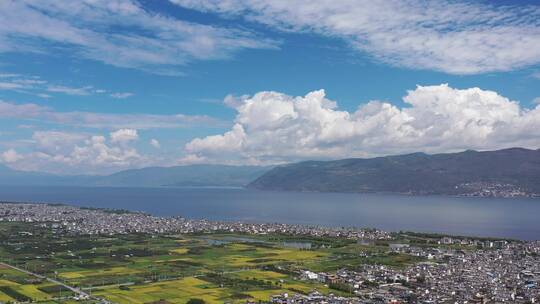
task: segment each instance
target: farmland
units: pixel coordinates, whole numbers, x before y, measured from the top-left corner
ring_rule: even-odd
[[[55,298],[63,298],[73,295],[70,291],[56,284],[45,281],[24,273],[2,265],[0,265],[0,302],[19,301],[46,301]]]
[[[0,248],[0,261],[61,281],[66,284],[81,289],[96,299],[104,299],[116,303],[152,303],[164,299],[170,303],[185,303],[194,298],[210,303],[244,303],[248,300],[267,301],[272,294],[283,293],[306,293],[316,290],[324,294],[344,294],[316,281],[299,280],[298,271],[302,269],[313,269],[317,271],[332,271],[345,264],[359,263],[358,254],[363,251],[380,252],[381,258],[377,261],[397,264],[409,262],[407,258],[385,255],[385,246],[362,246],[353,241],[319,238],[304,239],[287,235],[249,235],[226,233],[167,235],[132,234],[109,236],[69,236],[55,233],[43,225],[27,223],[0,223],[0,231],[3,241]],[[52,283],[3,266],[0,270],[0,302],[17,301],[37,301],[47,303],[68,303],[67,296],[73,296],[72,292]],[[309,249],[286,245],[290,243],[314,245]]]

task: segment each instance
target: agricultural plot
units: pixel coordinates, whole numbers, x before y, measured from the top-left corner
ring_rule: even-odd
[[[117,303],[132,303],[139,304],[153,302],[165,299],[171,303],[186,303],[189,299],[194,298],[202,299],[207,303],[223,303],[224,300],[233,296],[228,289],[219,287],[215,285],[197,278],[190,277],[182,279],[135,286],[132,286],[123,290],[117,288],[111,289],[106,289],[95,293]]]
[[[34,301],[38,301],[40,302],[50,300],[59,297],[65,297],[73,294],[64,288],[53,283],[41,280],[19,271],[0,265],[0,303],[11,302]]]
[[[110,268],[76,271],[64,272],[59,275],[59,277],[65,279],[69,280],[73,279],[86,278],[96,276],[108,276],[125,275],[134,274],[140,272],[136,269],[125,267],[110,267]]]
[[[195,262],[202,263],[208,267],[217,270],[227,270],[245,267],[261,267],[265,265],[276,264],[289,264],[293,263],[300,264],[307,261],[319,260],[328,256],[330,253],[319,251],[310,251],[286,248],[282,248],[274,246],[249,243],[231,243],[217,246],[200,246],[191,249],[186,255],[191,260]]]
[[[244,303],[248,300],[267,301],[271,295],[282,293],[307,293],[316,290],[324,294],[344,294],[319,282],[299,280],[298,270],[307,269],[314,271],[332,271],[344,266],[377,263],[399,267],[414,261],[408,255],[389,255],[386,245],[362,246],[352,241],[317,238],[297,239],[284,235],[251,236],[228,234],[168,235],[149,235],[135,234],[115,236],[75,236],[57,235],[34,224],[18,225],[0,223],[0,236],[6,239],[0,246],[0,260],[26,268],[51,278],[56,278],[96,296],[114,303],[150,303],[165,299],[170,303],[185,303],[193,298],[201,299],[208,303]],[[9,268],[0,268],[0,302],[37,300],[46,303],[67,303],[65,297],[71,294],[50,282],[32,281],[32,277]],[[362,258],[361,252],[369,252],[370,258]],[[300,244],[299,248],[287,246],[287,243]]]

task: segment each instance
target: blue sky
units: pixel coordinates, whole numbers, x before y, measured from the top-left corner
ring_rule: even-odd
[[[431,153],[476,149],[482,150],[519,146],[539,149],[540,137],[533,132],[540,123],[540,5],[535,1],[458,2],[432,1],[297,1],[293,7],[290,2],[274,0],[216,1],[211,0],[53,2],[5,1],[0,6],[0,162],[12,168],[60,173],[107,173],[133,167],[198,163],[271,164],[308,159],[332,159],[346,157],[364,157],[420,151]]]

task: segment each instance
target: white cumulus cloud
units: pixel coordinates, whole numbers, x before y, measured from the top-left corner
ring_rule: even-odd
[[[116,143],[125,143],[138,140],[138,135],[137,130],[133,129],[121,129],[110,133],[110,136],[111,142]]]
[[[57,131],[35,131],[26,148],[32,151],[20,153],[12,148],[3,152],[0,159],[12,168],[27,171],[39,171],[66,174],[78,174],[82,172],[86,174],[109,173],[123,169],[137,167],[150,161],[143,156],[133,147],[128,144],[136,136],[129,130],[120,130],[111,133],[109,141],[104,135]]]
[[[4,162],[8,164],[17,162],[18,161],[23,158],[22,157],[22,156],[17,153],[16,150],[12,149],[8,149],[1,154],[1,158],[2,162]]]
[[[35,131],[32,135],[32,139],[35,145],[39,151],[50,154],[63,153],[70,150],[72,147],[88,138],[89,135],[84,133],[69,132],[59,131]]]
[[[530,110],[521,107],[518,103],[496,93],[478,88],[458,89],[443,84],[434,86],[420,86],[408,92],[403,99],[407,106],[400,108],[387,102],[373,101],[360,105],[354,113],[338,109],[337,103],[326,98],[324,90],[311,92],[303,97],[295,97],[276,92],[259,92],[236,107],[237,114],[233,128],[223,134],[194,139],[184,146],[187,155],[198,159],[202,158],[217,162],[277,163],[305,159],[319,159],[374,156],[422,151],[431,153],[457,151],[467,149],[495,149],[516,146],[534,148],[540,148],[540,136],[531,130],[540,129],[540,106]]]

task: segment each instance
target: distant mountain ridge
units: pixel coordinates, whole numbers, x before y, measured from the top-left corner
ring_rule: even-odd
[[[139,169],[132,169],[123,171],[99,178],[93,184],[101,186],[113,185],[136,186],[221,186],[235,186],[239,187],[244,186],[268,171],[271,167],[249,166],[209,165],[192,165],[168,167],[150,167]]]
[[[46,173],[38,172],[34,172],[22,171],[14,170],[4,165],[0,164],[0,185],[38,185],[36,184],[51,185],[69,183],[81,180],[83,178],[79,176],[60,176]]]
[[[422,153],[362,159],[347,159],[331,161],[308,161],[273,167],[213,165],[192,165],[169,167],[151,167],[127,170],[104,176],[81,175],[77,176],[62,176],[44,173],[17,171],[0,164],[0,185],[80,186],[171,187],[202,187],[206,186],[241,187],[264,190],[290,191],[337,192],[374,192],[399,193],[417,195],[430,194],[503,197],[516,196],[540,196],[540,150],[531,150],[519,148],[480,152],[474,151],[430,155]]]
[[[348,192],[381,192],[415,194],[432,194],[478,196],[538,196],[540,192],[540,150],[531,150],[519,148],[482,152],[472,151],[430,155],[422,153],[364,159],[347,159],[332,161],[309,161],[280,166],[274,168],[249,184],[250,188],[266,190],[293,191]]]
[[[153,187],[168,186],[172,187],[191,186],[216,186],[241,187],[246,185],[270,169],[270,167],[250,166],[204,165],[192,165],[168,167],[150,167],[139,169],[132,169],[118,172],[113,174],[102,176],[83,175],[77,176],[63,176],[44,173],[19,171],[0,165],[0,185],[30,185],[53,186],[115,186],[138,187]]]

